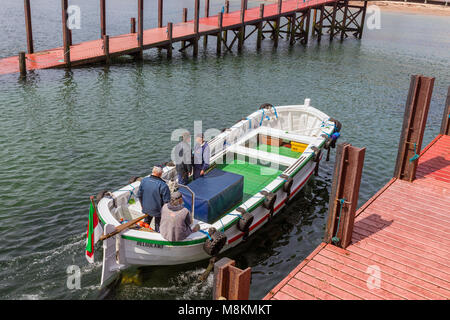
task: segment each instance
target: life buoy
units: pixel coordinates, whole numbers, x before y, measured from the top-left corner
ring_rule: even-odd
[[[208,231],[209,237],[206,241],[203,246],[204,251],[209,255],[212,256],[216,256],[222,249],[225,245],[227,241],[227,238],[225,234],[216,230],[215,228],[210,228]]]

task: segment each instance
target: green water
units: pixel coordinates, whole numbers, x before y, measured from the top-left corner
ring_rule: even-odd
[[[264,40],[262,50],[256,51],[254,37],[247,40],[242,56],[235,53],[216,58],[214,41],[197,59],[176,53],[171,61],[155,51],[146,51],[144,63],[118,60],[108,69],[101,66],[91,66],[67,72],[63,70],[48,70],[31,73],[26,81],[20,81],[16,75],[0,76],[0,235],[0,299],[12,299],[85,299],[108,298],[141,299],[170,298],[205,299],[211,296],[211,276],[204,285],[195,281],[207,266],[206,262],[182,266],[141,268],[129,271],[130,277],[137,275],[139,281],[120,284],[106,292],[99,293],[101,258],[99,246],[95,265],[89,265],[84,257],[85,239],[90,196],[103,189],[119,189],[131,176],[148,174],[151,166],[168,160],[174,143],[170,139],[171,132],[179,127],[193,130],[194,120],[203,120],[203,129],[229,127],[267,102],[277,105],[302,103],[305,98],[311,98],[311,104],[343,123],[342,140],[367,149],[360,195],[360,205],[389,180],[392,175],[410,75],[423,74],[436,77],[424,142],[428,143],[438,133],[447,88],[450,83],[450,18],[383,13],[380,30],[365,30],[362,40],[349,39],[330,43],[325,38],[319,46],[314,39],[306,48],[298,44],[291,48],[282,40],[275,51],[270,40]],[[251,298],[261,298],[320,243],[323,236],[334,157],[321,165],[319,176],[311,180],[285,211],[246,243],[227,253],[242,268],[252,266]],[[21,29],[23,3],[15,0],[2,1],[2,18],[0,22],[0,57],[6,57],[24,49],[24,33]],[[49,0],[40,0],[42,5],[33,7],[36,48],[43,49],[60,45],[60,7]],[[74,32],[74,42],[98,37],[98,6],[96,1],[79,1],[83,11],[82,29]],[[129,30],[129,19],[136,11],[119,0],[111,0],[108,27],[111,35]],[[68,290],[66,268],[74,264],[81,268],[81,290]],[[186,0],[167,10],[169,17],[181,19],[181,8]],[[146,28],[154,25],[156,12],[147,5]],[[222,5],[213,1],[217,12]],[[238,7],[240,1],[233,1],[231,6]],[[14,28],[18,20],[21,28]]]

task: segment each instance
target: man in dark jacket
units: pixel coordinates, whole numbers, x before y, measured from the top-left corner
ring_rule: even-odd
[[[210,161],[210,148],[208,144],[204,139],[204,137],[202,133],[196,135],[196,144],[194,148],[193,157],[193,178],[196,179],[204,175],[206,171],[209,167]]]
[[[174,153],[172,157],[176,165],[176,169],[178,176],[178,183],[186,186],[189,182],[189,176],[192,171],[192,158],[191,160],[192,153],[190,145],[190,133],[186,131],[182,136],[182,140],[175,146]]]
[[[151,176],[144,178],[141,182],[138,193],[138,197],[142,207],[142,212],[150,216],[144,219],[146,223],[150,224],[154,216],[155,219],[155,231],[159,232],[159,228],[161,217],[161,209],[166,202],[167,204],[170,200],[170,191],[166,183],[161,179],[162,173],[162,167],[154,166]]]

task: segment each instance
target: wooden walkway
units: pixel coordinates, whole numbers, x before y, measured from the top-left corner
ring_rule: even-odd
[[[194,20],[191,21],[173,24],[173,34],[170,41],[167,30],[167,27],[144,30],[143,35],[143,50],[160,47],[167,46],[171,43],[188,40],[197,37],[205,35],[214,35],[219,32],[218,15],[200,18],[198,33],[194,31]],[[338,2],[336,0],[286,0],[282,2],[281,14],[278,11],[278,3],[265,5],[263,19],[259,18],[259,7],[245,10],[244,21],[244,25],[253,25],[263,20],[266,21],[279,17],[291,15],[296,12],[304,11],[305,9],[318,7],[326,4]],[[107,60],[103,47],[103,39],[96,40],[84,42],[70,46],[70,55],[71,65],[79,65],[99,62]],[[63,47],[59,47],[26,55],[26,69],[30,70],[52,68],[65,66],[64,59],[64,51]],[[110,36],[109,43],[110,57],[113,57],[140,52],[141,49],[138,42],[137,33],[130,33],[117,36]],[[223,25],[222,30],[231,30],[241,26],[241,10],[223,14]],[[19,56],[11,57],[0,59],[0,74],[19,73]]]
[[[394,178],[357,211],[351,243],[345,250],[323,242],[297,267],[263,299],[435,299],[450,299],[450,136],[439,135],[421,152],[416,178],[412,183]]]

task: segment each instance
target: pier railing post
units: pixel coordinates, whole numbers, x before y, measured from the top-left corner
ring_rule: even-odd
[[[210,2],[209,0],[205,0],[205,17],[209,17],[210,6]],[[203,38],[203,44],[205,48],[207,45],[208,40],[208,36],[206,34]]]
[[[228,258],[223,258],[214,264],[214,274],[213,297],[214,300],[224,299],[229,300],[248,300],[249,296],[251,277],[251,267],[244,270],[235,267],[235,261]]]
[[[19,60],[19,65],[20,77],[22,78],[26,77],[27,73],[26,66],[26,57],[25,52],[19,52],[18,58]]]
[[[261,47],[262,37],[263,33],[263,26],[264,8],[264,4],[260,4],[259,17],[260,20],[258,24],[257,41],[257,49],[260,49]]]
[[[130,33],[132,34],[136,33],[136,20],[134,17],[130,19]]]
[[[27,46],[28,52],[29,54],[34,53],[33,39],[32,24],[31,13],[30,0],[24,0],[25,23],[26,27],[27,42]]]
[[[421,151],[423,136],[427,118],[434,82],[434,78],[426,77],[418,75],[412,75],[406,104],[402,130],[398,151],[396,164],[394,173],[394,177],[400,179],[412,182],[415,178],[417,166],[417,160]]]
[[[143,59],[143,18],[144,4],[144,0],[138,0],[138,43],[139,51],[138,56],[137,54],[138,59]]]
[[[223,19],[223,14],[224,13],[220,12],[218,14],[218,27],[219,29],[217,35],[217,41],[216,50],[216,54],[219,55],[221,54],[222,42],[222,37]]]
[[[337,146],[336,159],[329,205],[329,212],[324,241],[335,245],[345,249],[350,244],[352,235],[356,209],[357,207],[363,166],[365,153],[365,148],[358,148],[346,143],[342,143]]]
[[[167,57],[169,60],[172,56],[172,50],[173,32],[173,23],[171,22],[170,21],[167,25],[167,34],[169,41],[169,43],[167,49]]]
[[[101,38],[103,38],[106,34],[106,9],[105,0],[100,0],[100,20],[101,34]]]
[[[449,135],[450,137],[450,86],[449,86],[446,100],[445,104],[443,117],[441,127],[440,133],[443,135]]]
[[[163,26],[163,0],[158,0],[158,28],[162,28]]]
[[[64,62],[66,66],[66,67],[70,67],[70,48],[69,31],[67,25],[67,21],[68,17],[67,13],[68,5],[68,0],[61,0],[62,18],[63,43],[63,48]]]
[[[198,55],[198,51],[199,27],[199,15],[200,5],[199,0],[195,0],[195,4],[194,23],[194,33],[195,33],[193,41],[193,56],[197,56]]]

